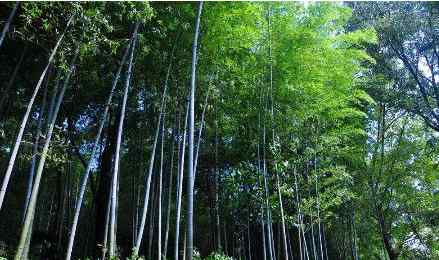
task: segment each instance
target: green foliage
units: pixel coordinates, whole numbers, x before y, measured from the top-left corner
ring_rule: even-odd
[[[134,249],[132,249],[132,253],[131,254],[126,260],[144,260],[145,258],[141,256],[139,256],[134,253]]]
[[[235,259],[229,256],[227,256],[220,252],[214,252],[208,256],[208,257],[204,259],[207,260],[232,260]]]
[[[195,112],[197,129],[203,106],[202,102],[209,91],[205,127],[203,131],[196,184],[197,246],[211,240],[213,205],[218,194],[220,222],[236,234],[245,234],[247,225],[254,228],[267,221],[266,211],[271,210],[273,224],[282,223],[278,189],[282,197],[287,229],[294,231],[301,224],[307,233],[310,224],[320,221],[326,232],[329,248],[334,257],[348,259],[351,255],[353,231],[358,239],[359,254],[362,259],[383,258],[381,228],[378,218],[382,216],[401,258],[438,258],[438,138],[420,119],[408,114],[421,102],[414,97],[416,86],[385,43],[391,36],[411,44],[419,41],[418,29],[426,25],[425,6],[421,3],[401,5],[416,11],[401,25],[405,12],[387,7],[382,17],[374,12],[380,8],[370,3],[360,16],[359,10],[335,3],[263,2],[206,2],[202,14],[198,62]],[[121,255],[129,255],[134,207],[138,207],[136,198],[143,192],[143,176],[151,148],[167,67],[172,62],[168,84],[165,143],[165,184],[170,168],[170,147],[182,139],[187,90],[190,78],[193,32],[196,7],[195,3],[127,2],[22,2],[14,27],[0,54],[0,82],[7,82],[21,51],[28,45],[29,51],[5,106],[0,108],[0,158],[6,166],[9,150],[31,90],[47,60],[47,54],[65,29],[66,37],[47,77],[49,102],[57,84],[62,84],[75,47],[80,43],[80,58],[61,109],[46,166],[38,219],[55,231],[59,227],[48,212],[59,211],[62,191],[67,187],[70,195],[75,192],[85,169],[82,160],[87,161],[113,77],[131,35],[135,23],[141,22],[134,59],[135,63],[124,126],[121,160],[118,233]],[[112,173],[105,165],[111,165],[111,141],[117,125],[126,65],[112,101],[99,156],[93,166],[92,189],[85,194],[85,213],[80,221],[100,225],[92,216],[104,205],[98,197],[109,191],[102,187]],[[23,195],[31,156],[30,145],[35,139],[36,121],[28,123],[15,181],[16,185],[9,200],[14,207],[5,214],[13,227],[5,227],[8,246],[14,245],[14,231],[19,229]],[[86,240],[94,230],[82,227],[75,246],[82,248],[97,241]],[[35,104],[33,119],[41,112],[42,96],[40,92]],[[205,259],[235,259],[220,252],[214,252]],[[384,109],[385,130],[381,140],[381,114]],[[364,16],[375,16],[372,22],[363,24]],[[66,21],[73,15],[74,21],[66,31]],[[306,223],[298,223],[299,209]],[[128,259],[144,259],[132,254]],[[180,151],[174,147],[174,160]],[[431,89],[428,100],[434,102]],[[171,219],[175,211],[174,204],[171,208]],[[318,207],[320,220],[315,217]],[[198,252],[194,259],[202,259]],[[413,243],[423,244],[418,249]]]
[[[232,260],[236,258],[231,257],[226,255],[221,252],[213,252],[208,256],[204,258],[203,259],[195,249],[193,259],[198,260]]]

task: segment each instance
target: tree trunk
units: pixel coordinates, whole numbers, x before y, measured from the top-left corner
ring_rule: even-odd
[[[298,188],[297,177],[296,170],[294,167],[293,171],[295,184],[295,193],[297,217],[298,235],[299,246],[300,260],[303,260],[302,241],[301,236],[301,228],[300,213],[300,209],[298,193],[299,193]]]
[[[150,159],[148,172],[146,178],[145,186],[144,203],[143,207],[141,220],[137,237],[136,245],[134,249],[134,255],[138,255],[138,252],[142,241],[144,229],[145,228],[147,212],[149,202],[151,182],[154,165],[155,156],[157,143],[158,143],[158,137],[160,129],[160,125],[162,117],[163,116],[162,111],[164,99],[164,94],[163,92],[162,103],[162,108],[160,109],[159,116],[157,123],[155,136]]]
[[[290,233],[288,229],[287,230],[287,235],[288,251],[289,255],[291,259],[295,259],[294,258],[292,247],[292,243]],[[316,260],[318,260],[317,258]],[[323,260],[322,258],[321,260]]]
[[[154,223],[156,211],[156,207],[155,206],[158,198],[157,194],[156,189],[158,189],[158,181],[156,184],[154,181],[156,180],[155,177],[153,181],[152,196],[153,194],[152,200],[150,206],[150,210],[151,212],[149,222],[149,231],[148,238],[147,259],[152,259],[153,254],[152,250],[152,246],[154,235]]]
[[[132,247],[134,247],[136,245],[134,244],[137,239],[137,235],[139,220],[139,211],[140,205],[141,189],[141,185],[139,185],[140,181],[140,179],[139,177],[143,171],[143,167],[139,167],[141,168],[140,173],[139,175],[135,177],[135,184],[134,182],[135,188],[135,193],[136,191],[135,198],[135,209],[134,214],[135,214],[134,218],[133,233],[133,242]],[[140,159],[143,160],[143,158]]]
[[[215,177],[215,215],[216,237],[217,245],[216,243],[217,249],[216,247],[217,251],[222,251],[221,242],[221,230],[220,226],[219,205],[219,177],[218,156],[218,129],[217,116],[216,114],[215,127],[215,174],[214,179]]]
[[[400,254],[398,250],[394,245],[392,236],[385,222],[384,217],[382,213],[380,213],[379,216],[378,220],[380,227],[381,235],[384,245],[385,248],[390,260],[397,260]]]
[[[251,244],[250,227],[250,214],[248,210],[247,223],[247,230],[248,246],[248,259],[250,260],[252,259],[251,255],[252,257],[251,250],[252,252],[251,248]]]
[[[310,218],[311,234],[311,239],[313,254],[313,258],[316,259],[316,254],[317,256],[316,250],[317,252],[316,247],[315,238],[314,227],[312,215],[311,213]],[[309,191],[309,195],[311,198],[311,195]]]
[[[66,260],[70,260],[73,248],[76,233],[76,229],[78,224],[80,211],[82,206],[83,199],[94,159],[98,151],[100,139],[107,117],[111,102],[124,64],[130,48],[131,42],[132,44],[134,34],[131,38],[131,41],[126,48],[122,57],[122,59],[117,72],[114,78],[110,92],[106,102],[104,110],[95,140],[90,158],[88,162],[86,170],[82,178],[81,183],[78,199],[76,203],[75,211],[72,225],[69,238],[68,247],[66,255]]]
[[[351,223],[353,242],[353,260],[359,260],[357,248],[356,228],[355,225],[355,212],[353,209],[351,217]]]
[[[64,227],[64,222],[67,208],[68,192],[69,183],[68,182],[68,175],[67,177],[68,172],[64,169],[63,173],[62,171],[58,173],[64,176],[59,176],[62,181],[62,193],[60,197],[60,205],[58,217],[57,221],[56,232],[57,237],[56,246],[56,252],[57,258],[59,257],[58,253],[59,254],[61,250],[61,246],[62,242]]]
[[[41,155],[35,178],[31,196],[22,231],[20,236],[20,240],[15,257],[15,260],[21,259],[26,239],[30,230],[31,224],[35,210],[36,206],[38,193],[44,167],[46,158],[48,153],[50,143],[56,121],[57,115],[64,97],[64,94],[69,82],[70,77],[75,67],[76,61],[79,54],[79,43],[76,51],[69,70],[66,76],[63,86],[59,95],[57,101],[53,117],[50,124],[43,149]]]
[[[320,208],[319,195],[318,180],[318,176],[316,176],[315,184],[316,192],[316,196],[317,212],[318,228],[319,238],[320,256],[322,260],[324,259],[324,254],[323,250],[322,237],[321,223],[320,214]]]
[[[129,87],[130,85],[130,80],[132,72],[132,68],[137,37],[137,32],[140,24],[138,21],[135,26],[132,38],[130,57],[128,65],[127,73],[123,98],[119,122],[118,132],[116,146],[114,165],[114,170],[112,183],[111,206],[110,230],[109,234],[110,238],[110,252],[109,254],[110,258],[116,256],[117,245],[116,238],[116,208],[118,188],[118,182],[120,154],[120,148],[122,141],[124,120]]]
[[[52,97],[49,106],[47,120],[49,123],[52,119],[53,114],[55,106],[56,100],[57,95],[60,81],[61,75],[60,77],[61,71],[59,70],[56,77],[54,86],[53,87],[51,95]],[[48,124],[46,127],[48,128]],[[46,130],[47,132],[47,129]]]
[[[141,204],[140,198],[141,200],[141,185],[137,183],[141,183],[140,182],[140,174],[138,178],[137,177],[137,182],[136,181],[137,186],[136,203],[136,211],[135,228],[135,241],[134,239],[133,244],[137,239],[137,233],[139,226],[139,217],[140,213],[139,209]],[[142,171],[143,173],[143,168]],[[134,244],[133,245],[134,247]]]
[[[105,243],[105,250],[108,251],[107,245],[108,235],[104,234],[108,232],[106,222],[109,222],[109,216],[107,219],[107,205],[111,205],[111,203],[107,201],[111,200],[111,183],[113,172],[113,156],[116,144],[116,131],[120,111],[118,109],[113,113],[109,113],[109,125],[107,133],[105,147],[101,157],[100,166],[98,190],[97,189],[95,200],[95,239],[94,257],[97,258],[101,256],[103,248],[102,247]]]
[[[274,117],[274,109],[273,86],[273,65],[272,50],[271,27],[271,7],[269,8],[267,19],[268,17],[268,32],[269,42],[270,76],[270,85],[271,109],[272,131],[272,138],[273,144],[274,146],[276,141],[275,136],[276,136],[275,132]],[[276,184],[278,192],[279,201],[279,205],[281,213],[282,235],[284,254],[284,260],[288,260],[288,249],[286,235],[285,219],[281,193],[279,179],[279,175],[275,165],[275,170]],[[280,257],[281,253],[278,249],[278,256]],[[271,232],[272,234],[272,229]]]
[[[158,260],[161,260],[162,256],[162,247],[161,249],[162,243],[162,188],[163,180],[162,182],[163,168],[164,146],[165,138],[164,134],[165,128],[165,114],[163,114],[163,120],[161,128],[161,149],[160,166],[159,173],[158,202]]]
[[[34,102],[42,83],[51,64],[54,58],[68,28],[72,21],[74,16],[72,16],[68,22],[65,30],[58,40],[54,48],[51,53],[46,66],[41,75],[38,81],[31,98],[29,102],[24,116],[20,126],[19,132],[16,139],[4,178],[0,192],[0,210],[1,210],[7,188],[11,175],[15,162],[16,157],[18,152],[27,122]]]
[[[27,210],[31,194],[33,181],[34,177],[36,164],[36,160],[38,155],[39,141],[40,135],[42,134],[42,130],[43,118],[45,111],[46,107],[47,93],[48,83],[48,79],[46,82],[44,91],[42,104],[39,111],[37,127],[34,143],[32,150],[32,154],[31,165],[29,175],[28,184],[25,202],[23,214],[23,223],[24,221]]]
[[[303,239],[304,253],[304,257],[308,260],[309,260],[309,256],[307,244],[306,238],[306,234],[304,228],[305,225],[303,221],[303,215],[301,215],[301,230]]]
[[[199,2],[199,3],[195,26],[194,40],[192,50],[192,61],[191,78],[190,99],[189,120],[188,147],[188,171],[187,194],[187,217],[186,221],[187,227],[187,239],[186,243],[187,251],[187,260],[192,260],[193,256],[193,203],[194,181],[195,174],[194,169],[194,125],[195,117],[194,113],[195,97],[195,84],[196,72],[197,54],[197,50],[199,31],[201,14],[202,10],[203,2]]]
[[[257,167],[258,173],[262,174],[262,176],[264,180],[264,185],[265,183],[265,176],[263,171],[262,170],[261,163],[260,142],[261,122],[261,115],[259,111],[258,116],[258,131],[257,152]],[[261,217],[262,238],[263,248],[263,259],[266,260],[267,258],[266,239],[265,228],[264,217],[265,219],[264,212],[264,208],[265,208],[263,204],[267,205],[266,201],[264,201],[264,203],[260,205]],[[260,179],[258,175],[258,187],[261,187]],[[260,104],[258,105],[261,105],[262,96],[262,92],[261,91],[260,100]],[[263,140],[265,143],[265,133],[263,136]],[[266,190],[264,189],[263,188],[264,195]],[[264,150],[264,154],[265,156],[265,152]],[[265,189],[265,184],[264,187]]]
[[[266,241],[265,228],[264,219],[263,221],[264,216],[263,212],[263,208],[261,206],[261,216],[262,220],[261,218],[262,235],[263,251],[263,259],[266,260]]]
[[[282,236],[283,242],[284,254],[285,260],[288,260],[288,249],[286,233],[285,219],[283,206],[282,201],[282,197],[280,188],[279,175],[276,171],[276,178],[278,193],[279,201],[279,205],[281,213]],[[280,255],[280,251],[278,254]]]
[[[175,132],[175,128],[174,128],[171,139],[171,159],[169,178],[167,200],[168,198],[167,207],[167,214],[166,221],[165,236],[163,254],[163,260],[167,259],[167,253],[169,236],[170,222],[170,217],[172,198],[172,191],[174,166],[174,157],[175,151],[174,146]],[[178,116],[176,119],[176,123],[175,127],[178,129],[177,132],[177,136],[180,137],[180,128],[181,114],[181,110],[179,110]],[[179,149],[178,144],[177,145],[177,149]],[[178,108],[178,103],[177,106]]]
[[[181,209],[182,192],[183,180],[184,167],[185,157],[185,149],[187,136],[187,128],[189,109],[189,103],[188,101],[187,105],[185,117],[185,121],[183,133],[183,137],[182,144],[180,148],[180,154],[178,170],[179,170],[177,181],[178,179],[177,190],[177,197],[176,202],[177,200],[176,211],[176,219],[175,236],[174,259],[174,260],[178,260],[179,252],[178,248],[179,248],[180,221]]]
[[[167,213],[166,220],[165,235],[163,253],[163,259],[165,260],[167,256],[168,242],[169,238],[170,218],[171,207],[172,199],[172,189],[173,181],[174,175],[173,177],[174,159],[174,135],[173,133],[171,140],[171,159],[169,178],[167,200],[168,198],[167,205]],[[182,114],[179,114],[179,118],[180,116]],[[178,120],[180,121],[180,117]]]
[[[22,259],[26,260],[29,259],[29,253],[31,241],[32,236],[32,232],[29,232],[26,239],[25,244],[22,255]],[[34,216],[31,222],[30,229],[32,230],[33,228]]]
[[[151,178],[152,177],[154,160],[155,160],[155,155],[158,137],[160,127],[160,123],[162,119],[164,110],[167,90],[172,64],[173,55],[176,45],[174,45],[170,59],[166,76],[164,84],[164,87],[161,100],[161,104],[159,113],[159,117],[157,123],[155,137],[151,155],[149,165],[145,187],[144,202],[141,221],[134,249],[134,255],[137,255],[143,238],[143,234],[146,220],[147,208],[148,208]]]
[[[165,233],[164,245],[163,252],[163,259],[166,259],[167,254],[169,234],[170,216],[172,196],[173,173],[174,163],[174,149],[175,127],[172,132],[171,143],[171,157],[170,170],[168,188],[168,194],[167,211]],[[165,89],[169,78],[173,59],[175,50],[177,46],[178,35],[175,42],[171,53],[170,58],[168,69],[165,82]],[[176,124],[178,120],[178,129],[180,127],[181,111],[179,110],[178,119],[176,117],[175,119]],[[177,93],[177,101],[178,99],[178,91]],[[164,118],[163,120],[163,128],[164,126]],[[178,106],[178,100],[177,102],[177,108]],[[163,135],[162,137],[162,143],[163,141]],[[162,158],[163,156],[163,151],[162,152]],[[163,146],[162,149],[163,150]]]
[[[183,248],[183,252],[182,257],[183,255],[183,260],[186,260],[187,259],[186,255],[187,256],[186,250],[187,246],[187,233],[186,229],[184,235]]]
[[[327,241],[325,233],[324,226],[322,226],[322,233],[324,245],[325,254],[326,256],[326,260],[328,260],[329,259],[327,247]]]
[[[19,2],[17,1],[12,10],[5,25],[4,25],[1,36],[0,37],[0,47],[1,47],[4,40],[6,34],[9,29],[11,23],[14,17],[19,5]]]
[[[272,250],[273,248],[272,254],[273,252],[273,259],[276,260],[276,255],[275,244],[274,233],[272,217],[271,208],[269,208],[269,220],[271,236]]]
[[[227,237],[226,224],[226,220],[223,225],[224,237],[224,251],[227,256],[228,254],[228,244]]]
[[[204,126],[205,120],[205,114],[208,102],[209,92],[210,89],[208,89],[204,102],[203,109],[201,117],[200,127],[199,127],[197,143],[195,154],[194,163],[194,176],[193,181],[194,181],[196,176],[197,170],[198,159],[200,148],[201,143],[202,131]]]
[[[102,252],[102,260],[105,260],[107,249],[108,236],[109,226],[110,215],[111,207],[111,198],[109,195],[107,201],[107,206],[106,213],[104,221],[105,225],[104,230],[105,228],[104,234]]]
[[[268,199],[269,195],[268,185],[267,172],[266,166],[265,151],[265,145],[266,129],[264,124],[263,129],[263,174],[264,178],[265,198],[265,202],[267,223],[268,243],[268,249],[269,259],[272,260],[274,259],[273,246],[272,242],[273,240],[272,234],[272,230],[270,214],[270,207]]]
[[[279,223],[277,223],[277,239],[275,240],[277,245],[277,251],[276,249],[277,256],[281,257],[281,229]]]

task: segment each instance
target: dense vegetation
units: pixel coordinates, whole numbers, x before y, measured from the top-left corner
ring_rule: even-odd
[[[0,6],[0,157],[2,187],[0,191],[0,255],[8,259],[200,259],[317,259],[439,259],[439,5],[425,2],[359,3],[235,2],[177,3],[163,2],[2,2]]]

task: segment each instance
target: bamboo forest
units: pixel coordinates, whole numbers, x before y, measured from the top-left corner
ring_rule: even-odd
[[[54,1],[46,2],[0,2],[0,259],[179,260],[410,260],[439,259],[439,4],[435,2],[232,2]]]

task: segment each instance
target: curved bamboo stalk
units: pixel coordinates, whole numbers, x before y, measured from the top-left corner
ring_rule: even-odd
[[[51,53],[46,66],[41,75],[38,81],[28,105],[20,126],[19,132],[16,139],[7,168],[0,191],[0,209],[1,211],[7,189],[15,162],[24,132],[33,104],[43,81],[50,66],[53,61],[59,47],[69,27],[73,20],[74,16],[71,16],[67,23],[66,28],[63,33],[58,40],[54,48]]]
[[[161,130],[161,136],[160,167],[159,172],[158,203],[158,244],[157,242],[158,250],[158,260],[162,259],[162,228],[162,188],[163,179],[162,181],[163,169],[164,145],[165,120],[166,115],[164,111],[163,116]]]
[[[187,253],[187,260],[192,260],[193,256],[193,204],[194,180],[195,176],[194,169],[194,125],[195,117],[194,113],[195,99],[195,86],[196,72],[197,54],[198,40],[200,24],[201,15],[203,4],[201,0],[198,6],[198,10],[196,19],[195,26],[194,40],[192,48],[192,62],[191,77],[190,100],[189,118],[188,149],[188,171],[187,194],[187,235],[186,247]]]
[[[112,182],[111,205],[110,230],[109,234],[110,240],[110,254],[109,252],[110,259],[116,255],[116,209],[118,189],[118,178],[120,163],[120,149],[122,140],[124,119],[125,118],[126,102],[127,104],[128,93],[132,71],[135,47],[136,47],[137,33],[140,22],[137,22],[134,29],[130,55],[127,71],[127,75],[126,79],[121,111],[117,137],[115,156],[114,163],[114,170]]]
[[[110,105],[122,70],[124,64],[128,55],[131,44],[133,40],[133,36],[125,50],[120,64],[113,81],[109,96],[106,101],[104,110],[95,140],[90,158],[88,162],[86,170],[82,178],[81,183],[80,189],[78,197],[76,204],[74,216],[70,232],[68,246],[66,256],[66,260],[70,260],[73,248],[76,232],[77,226],[79,221],[79,217],[88,180],[92,167],[93,161],[98,151],[100,139],[107,117]]]
[[[5,25],[4,26],[2,33],[0,37],[0,47],[1,47],[7,32],[8,31],[13,18],[14,18],[15,15],[19,5],[19,1],[17,1],[12,10]]]
[[[172,61],[173,55],[172,53],[166,75],[161,101],[161,104],[159,112],[159,117],[157,123],[155,136],[152,151],[150,158],[148,171],[146,177],[145,187],[144,202],[141,220],[137,236],[136,237],[136,241],[135,246],[133,250],[134,255],[137,255],[142,241],[146,220],[146,216],[148,208],[150,192],[150,188],[151,180],[153,172],[153,168],[155,157],[156,149],[160,127],[160,123],[162,119],[165,105],[167,86],[168,88],[168,83],[172,66]],[[174,45],[173,53],[176,45]]]
[[[51,139],[59,110],[64,97],[64,94],[68,86],[70,77],[75,68],[76,64],[76,60],[79,54],[79,43],[73,59],[69,70],[67,74],[60,93],[58,97],[54,112],[53,117],[50,124],[43,149],[41,155],[35,178],[31,196],[23,227],[20,237],[19,245],[18,246],[15,257],[15,260],[19,260],[22,259],[23,249],[24,249],[26,240],[30,231],[36,206],[39,188],[46,159],[47,157]]]
[[[184,127],[182,144],[180,148],[179,169],[178,177],[177,194],[176,217],[175,237],[174,254],[174,260],[178,260],[179,252],[179,242],[180,228],[181,206],[182,195],[183,177],[184,170],[185,154],[185,149],[187,137],[186,138],[187,132],[187,126],[189,110],[189,102],[187,102]]]

